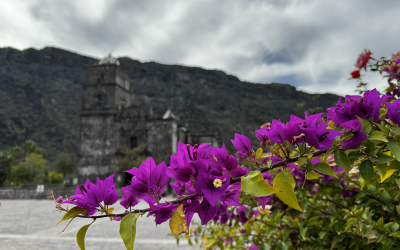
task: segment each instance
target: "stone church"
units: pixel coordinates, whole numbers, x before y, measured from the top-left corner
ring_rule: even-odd
[[[213,146],[219,146],[214,136],[192,136],[189,130],[179,124],[177,117],[167,108],[163,117],[157,118],[152,117],[151,110],[134,104],[134,100],[130,90],[130,78],[122,68],[118,60],[110,55],[94,65],[87,68],[87,79],[83,89],[83,95],[81,115],[81,134],[80,157],[78,169],[79,183],[84,183],[87,177],[94,182],[96,177],[102,179],[118,171],[117,162],[123,155],[123,148],[132,148],[146,142],[146,149],[152,156],[169,162],[169,155],[175,155],[178,141],[189,144],[207,142],[211,142]]]

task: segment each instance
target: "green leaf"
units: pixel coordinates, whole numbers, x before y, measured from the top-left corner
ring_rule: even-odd
[[[303,240],[307,239],[305,237],[305,235],[306,233],[308,228],[306,227],[300,227],[299,230],[301,237],[302,235]]]
[[[382,216],[377,222],[377,226],[380,228],[383,228],[384,223],[383,218]]]
[[[357,117],[362,124],[362,127],[361,127],[363,134],[364,132],[367,136],[369,134],[372,128],[372,127],[371,123],[367,120],[361,118],[357,116]]]
[[[368,184],[370,183],[374,175],[374,170],[372,162],[369,160],[365,160],[360,164],[359,169],[361,177],[366,181],[367,185]]]
[[[312,171],[314,167],[311,161],[311,160],[307,163],[306,168],[307,171]]]
[[[383,164],[375,163],[376,168],[379,170],[382,175],[385,175],[388,169],[387,164]]]
[[[325,153],[323,157],[321,157],[321,162],[326,162],[326,161],[328,158],[332,153],[332,152],[336,149],[332,148],[330,149]]]
[[[288,246],[283,242],[281,242],[278,246],[278,250],[288,250]]]
[[[254,171],[245,176],[241,177],[241,183],[242,181],[241,187],[242,191],[246,192],[253,195],[257,197],[262,197],[277,193],[279,190],[272,187],[265,181],[260,171]]]
[[[349,173],[351,164],[350,165],[350,161],[346,153],[340,150],[339,150],[335,152],[334,157],[335,162],[337,165],[338,166],[346,171],[347,175]]]
[[[133,250],[136,232],[136,222],[140,214],[135,214],[131,213],[122,218],[122,219],[120,223],[120,235],[127,249],[128,250]]]
[[[378,123],[375,124],[383,134],[387,136],[388,134],[389,136],[389,130],[384,126]]]
[[[259,148],[256,152],[256,159],[260,159],[262,157],[263,153],[263,149],[261,148]]]
[[[378,155],[377,156],[376,158],[372,158],[374,162],[378,163],[379,164],[383,164],[394,161],[395,159],[387,155],[380,152],[376,154]]]
[[[85,236],[89,226],[92,224],[93,224],[94,220],[93,222],[89,224],[82,227],[78,232],[76,237],[77,239],[77,243],[79,247],[81,250],[85,250],[85,240],[84,242]]]
[[[384,135],[381,132],[375,131],[371,133],[368,137],[369,140],[375,140],[379,141],[388,142],[388,141]]]
[[[389,149],[392,153],[392,154],[399,162],[400,158],[400,143],[393,141],[389,141],[391,142],[387,142],[386,144]]]
[[[392,161],[389,166],[390,169],[393,169],[400,170],[400,162],[398,161]]]
[[[342,141],[346,141],[351,139],[354,135],[355,134],[349,134],[347,135],[342,137]]]
[[[399,224],[395,223],[391,223],[393,224],[390,224],[389,228],[392,233],[396,232],[399,228]]]
[[[314,165],[314,170],[315,170],[323,174],[332,176],[337,177],[334,171],[333,170],[328,164],[319,162]]]
[[[331,249],[333,249],[335,245],[339,242],[343,241],[344,237],[345,236],[339,235],[338,235],[334,237],[331,244]]]
[[[283,191],[282,192],[275,193],[279,199],[287,205],[301,212],[303,212],[303,211],[299,205],[294,190],[295,181],[292,175],[289,171],[283,170],[285,171],[283,171],[276,175],[273,181],[273,186],[278,189]]]
[[[395,179],[395,181],[398,185],[400,188],[400,179]]]
[[[298,166],[302,166],[303,165],[307,162],[307,158],[303,157],[299,157],[298,160]]]
[[[307,171],[307,178],[305,179],[310,180],[316,179],[322,177],[323,177],[323,176],[313,171]]]
[[[348,155],[348,157],[350,161],[350,163],[353,163],[359,159],[365,157],[365,154],[362,153],[357,151],[352,151],[354,152],[350,152]]]
[[[81,208],[77,206],[76,206],[72,208],[67,212],[66,213],[58,223],[59,223],[66,220],[73,218],[79,215],[80,214],[88,214],[87,210],[83,208]]]
[[[400,135],[400,127],[391,127],[390,130],[393,131],[394,134],[396,135]]]
[[[375,146],[373,142],[369,140],[364,140],[366,141],[362,141],[364,142],[362,143],[365,148],[365,152],[369,155],[371,155],[375,149]]]

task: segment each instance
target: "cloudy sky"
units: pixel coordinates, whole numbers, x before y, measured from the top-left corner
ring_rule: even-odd
[[[0,46],[22,49],[32,47],[40,49],[46,46],[53,46],[100,58],[112,51],[115,56],[126,56],[143,61],[155,61],[160,63],[198,66],[208,69],[220,69],[243,80],[261,83],[281,82],[291,84],[304,91],[315,93],[328,92],[342,94],[354,93],[356,82],[348,80],[358,55],[366,48],[371,50],[375,57],[388,56],[400,50],[400,36],[397,19],[400,6],[400,1],[346,0],[306,0],[302,1],[278,0],[213,0],[145,0],[3,0],[0,10]],[[384,89],[385,83],[379,74],[368,72],[365,78],[372,88]]]

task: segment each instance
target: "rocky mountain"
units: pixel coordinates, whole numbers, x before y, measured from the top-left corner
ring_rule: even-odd
[[[296,107],[298,103],[304,103],[304,109],[315,107],[325,108],[335,105],[338,96],[331,94],[323,94],[316,100],[315,95],[296,90],[292,85],[275,83],[267,84],[244,82],[235,77],[218,70],[208,70],[196,67],[189,67],[177,65],[167,65],[151,62],[144,63],[126,57],[118,59],[131,78],[131,89],[136,103],[151,109],[155,117],[160,117],[169,108],[193,134],[215,134],[220,142],[225,142],[230,150],[233,151],[230,141],[236,132],[249,136],[259,146],[253,132],[263,123],[276,119],[288,120],[291,113],[302,117],[302,111]],[[28,139],[32,139],[47,150],[49,158],[51,161],[61,152],[78,155],[79,148],[80,119],[79,114],[81,105],[82,89],[86,75],[86,67],[98,63],[97,59],[57,48],[47,47],[41,50],[29,49],[21,51],[11,48],[0,48],[0,151],[22,143]]]

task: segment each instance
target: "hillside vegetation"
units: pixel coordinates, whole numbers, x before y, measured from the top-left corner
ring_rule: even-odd
[[[304,109],[315,107],[327,108],[336,104],[338,96],[331,94],[324,94],[315,100],[314,95],[298,91],[293,86],[278,83],[264,84],[244,82],[235,77],[218,70],[208,70],[196,67],[188,67],[177,65],[165,65],[153,62],[144,63],[126,57],[118,59],[131,78],[131,89],[136,103],[152,109],[155,117],[160,117],[169,108],[178,116],[182,125],[186,126],[194,134],[215,134],[220,142],[225,142],[232,153],[231,140],[236,132],[242,133],[250,137],[257,144],[253,131],[264,123],[279,118],[286,122],[291,114],[302,116],[302,111],[296,107],[296,103],[304,103]],[[41,50],[29,49],[21,51],[10,48],[0,48],[0,150],[4,150],[30,139],[47,150],[49,160],[54,160],[60,152],[79,155],[80,112],[82,92],[82,87],[86,78],[86,67],[97,63],[97,59],[57,48],[47,47]]]

